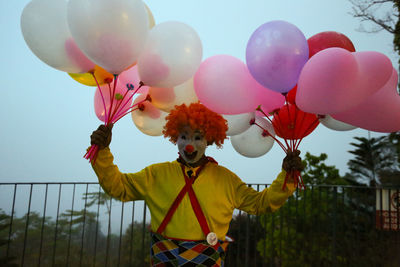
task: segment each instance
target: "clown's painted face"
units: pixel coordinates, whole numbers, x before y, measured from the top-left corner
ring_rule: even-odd
[[[185,161],[189,164],[193,164],[199,161],[203,156],[205,152],[207,145],[207,141],[201,131],[192,129],[188,126],[185,126],[180,133],[178,137],[177,143],[180,154]]]

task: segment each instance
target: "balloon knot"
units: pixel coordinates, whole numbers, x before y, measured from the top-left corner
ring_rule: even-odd
[[[267,130],[263,130],[262,135],[264,137],[270,136],[270,134]]]
[[[145,109],[145,105],[143,103],[139,103],[141,104],[138,104],[138,108],[140,111],[144,111]]]
[[[145,100],[146,101],[152,102],[152,99],[150,95],[148,93]]]
[[[104,82],[108,84],[112,82],[113,80],[114,79],[108,77],[104,79]]]
[[[124,98],[123,97],[120,93],[116,93],[118,94],[115,94],[115,98],[116,100],[120,100]]]

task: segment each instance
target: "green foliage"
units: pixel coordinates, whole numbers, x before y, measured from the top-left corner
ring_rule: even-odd
[[[303,181],[307,185],[311,185],[328,184],[335,185],[342,184],[340,185],[348,184],[348,182],[340,176],[339,171],[335,166],[326,165],[325,161],[328,157],[327,154],[323,153],[319,156],[315,156],[306,151],[306,153],[303,160],[303,164],[305,168],[302,174]]]
[[[359,183],[366,184],[373,186],[378,184],[387,185],[398,185],[400,178],[400,133],[393,133],[375,138],[353,137],[357,141],[350,143],[355,149],[348,152],[356,156],[348,162],[350,173],[347,175],[354,177]]]

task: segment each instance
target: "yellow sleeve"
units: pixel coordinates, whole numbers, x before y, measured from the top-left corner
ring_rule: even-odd
[[[98,155],[95,162],[92,166],[98,178],[99,183],[105,192],[112,197],[122,201],[143,200],[147,191],[149,182],[148,182],[150,175],[150,168],[148,167],[136,173],[121,173],[118,166],[113,163],[113,156],[109,148],[105,148],[98,151]]]
[[[268,188],[265,188],[263,191],[259,192],[248,186],[238,178],[237,179],[235,199],[235,208],[242,210],[248,213],[257,215],[262,214],[268,212],[273,212],[280,208],[284,204],[288,197],[292,195],[295,190],[294,183],[287,183],[286,188],[282,189],[284,181],[287,173],[283,170],[282,171]]]

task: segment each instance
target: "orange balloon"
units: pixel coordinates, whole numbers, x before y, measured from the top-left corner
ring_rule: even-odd
[[[108,83],[111,83],[114,78],[113,74],[112,74],[108,72],[104,69],[99,66],[96,65],[93,71],[94,72],[89,72],[81,74],[73,73],[68,73],[68,75],[76,81],[84,85],[89,86],[97,86],[97,85],[96,81],[97,80],[98,84],[101,85]],[[95,80],[93,76],[93,73],[96,78]]]

